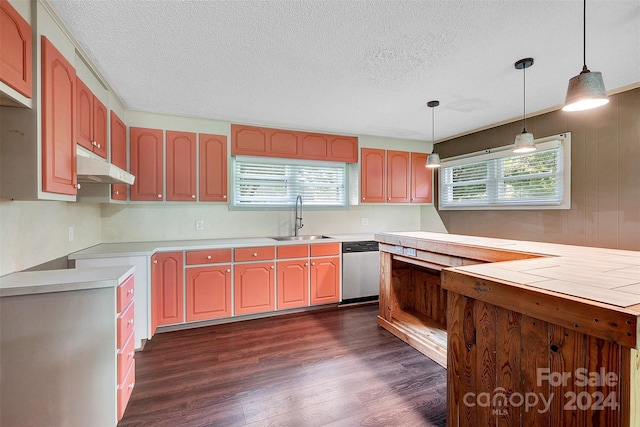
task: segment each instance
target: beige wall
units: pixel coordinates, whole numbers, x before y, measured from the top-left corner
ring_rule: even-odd
[[[572,143],[571,210],[494,211],[438,211],[449,233],[463,234],[635,250],[640,250],[640,88],[610,96],[610,103],[598,109],[571,113],[556,111],[528,119],[526,128],[539,138],[569,131]],[[489,148],[513,144],[514,136],[522,130],[522,122],[515,122],[437,144],[436,151],[444,158]]]
[[[74,203],[46,201],[36,201],[22,202],[1,200],[0,205],[0,276],[27,268],[61,257],[65,256],[69,253],[100,243],[102,230],[101,225],[100,206]],[[69,241],[69,226],[74,228],[74,241]]]

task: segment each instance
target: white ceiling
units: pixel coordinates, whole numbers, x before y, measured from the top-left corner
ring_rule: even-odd
[[[434,98],[442,102],[435,111],[435,136],[438,140],[523,116],[523,72],[514,69],[514,61],[532,56],[536,63],[526,71],[527,112],[537,112],[562,105],[568,80],[582,69],[582,1],[544,1],[314,0],[197,0],[51,0],[51,3],[128,108],[213,118],[227,121],[330,132],[431,140],[431,111],[425,104]],[[608,92],[640,82],[640,1],[588,0],[587,5],[587,64],[592,71],[602,71]]]

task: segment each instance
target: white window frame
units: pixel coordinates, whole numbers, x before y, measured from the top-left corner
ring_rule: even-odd
[[[490,162],[497,159],[520,156],[524,154],[512,153],[513,145],[505,146],[454,157],[443,160],[438,174],[439,184],[438,210],[533,210],[570,209],[571,205],[571,134],[568,132],[534,140],[538,151],[542,151],[557,147],[561,148],[562,163],[559,167],[557,185],[561,188],[557,188],[561,193],[561,201],[553,203],[516,203],[508,202],[503,203],[496,197],[495,190],[499,181],[496,175],[487,181],[491,187],[486,190],[494,200],[480,201],[472,201],[449,203],[443,202],[443,196],[452,184],[445,182],[446,168],[483,162]]]
[[[232,156],[232,164],[230,176],[231,180],[231,199],[230,208],[235,209],[288,209],[295,205],[296,197],[302,195],[305,209],[314,208],[320,209],[325,208],[338,209],[347,207],[348,201],[348,172],[346,163],[338,162],[306,160],[252,156]],[[295,189],[296,182],[292,180],[293,188],[288,193],[281,203],[242,203],[238,201],[238,190],[237,186],[238,182],[236,169],[239,162],[257,163],[268,165],[287,165],[317,167],[329,167],[342,169],[344,180],[342,184],[342,198],[340,203],[332,204],[323,204],[315,203],[308,195],[306,196]]]

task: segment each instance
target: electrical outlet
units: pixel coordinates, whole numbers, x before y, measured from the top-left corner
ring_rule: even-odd
[[[204,221],[202,220],[196,220],[195,225],[196,230],[204,230]]]
[[[73,226],[69,226],[68,229],[68,241],[71,242],[74,240],[74,228]]]
[[[362,217],[360,222],[361,224],[361,226],[367,226],[369,224],[368,219],[369,218],[363,217]]]

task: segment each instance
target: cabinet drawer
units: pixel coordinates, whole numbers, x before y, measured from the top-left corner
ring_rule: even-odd
[[[237,248],[233,251],[235,251],[235,261],[238,262],[248,261],[269,260],[274,259],[275,251],[275,246],[267,246],[265,247],[257,247]]]
[[[323,244],[314,244],[310,245],[311,256],[317,256],[340,255],[340,243],[327,243]]]
[[[122,384],[118,386],[117,392],[118,410],[118,415],[117,417],[118,421],[122,419],[124,413],[134,387],[135,383],[135,362],[134,360],[126,374],[125,379]]]
[[[122,385],[125,381],[125,377],[131,364],[133,363],[135,355],[135,351],[134,344],[135,344],[134,333],[131,333],[127,339],[123,347],[117,353],[118,385]]]
[[[130,275],[124,282],[118,286],[117,293],[117,313],[121,313],[133,298],[134,292],[134,275]]]
[[[308,245],[292,245],[288,246],[277,246],[277,256],[279,259],[286,258],[303,258],[308,256]]]
[[[121,349],[124,347],[125,341],[134,330],[134,304],[129,304],[125,311],[117,317],[117,348]]]
[[[227,263],[231,262],[231,249],[218,249],[214,250],[186,251],[186,264],[189,265],[203,264],[220,263]]]

